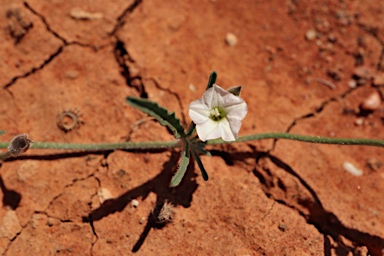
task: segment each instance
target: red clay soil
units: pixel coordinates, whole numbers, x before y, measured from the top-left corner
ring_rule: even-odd
[[[380,0],[358,1],[327,0],[291,1],[219,0],[171,1],[124,0],[108,1],[36,1],[2,0],[0,4],[1,43],[0,48],[0,129],[8,131],[0,138],[2,142],[10,141],[15,135],[26,133],[34,141],[91,143],[102,142],[171,140],[172,136],[166,129],[125,103],[126,96],[144,97],[157,102],[177,114],[185,125],[189,123],[188,104],[204,93],[209,73],[215,69],[218,74],[217,84],[225,88],[240,84],[244,86],[242,96],[250,108],[239,135],[272,132],[284,132],[335,137],[355,137],[384,139],[384,95],[384,2]],[[201,157],[211,179],[204,181],[196,165],[189,168],[181,186],[171,189],[169,182],[176,168],[179,151],[130,152],[122,151],[91,153],[31,149],[21,157],[7,159],[1,166],[0,253],[7,256],[24,255],[378,255],[384,255],[384,149],[364,146],[343,146],[311,144],[280,139],[209,147],[213,157]],[[166,225],[154,225],[151,211],[166,201],[174,205],[174,220]],[[57,119],[65,111],[73,111],[81,119],[73,130],[63,117],[61,128]],[[342,167],[347,161],[363,172],[361,176],[354,176]],[[227,40],[227,33],[233,33],[236,41]]]

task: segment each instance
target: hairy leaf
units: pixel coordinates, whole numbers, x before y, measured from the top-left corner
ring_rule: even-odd
[[[170,113],[164,108],[160,106],[155,102],[145,99],[133,97],[128,97],[125,101],[132,106],[137,108],[142,111],[157,119],[163,126],[165,125],[171,129],[174,134],[175,138],[185,137],[184,127],[180,124],[180,120],[176,117],[174,112]]]
[[[4,130],[0,130],[0,135],[2,135],[6,132]]]
[[[185,147],[183,151],[182,152],[181,161],[177,171],[173,177],[172,178],[171,183],[171,187],[175,187],[179,185],[182,180],[182,179],[184,176],[186,171],[189,164],[190,156],[189,142],[185,142]]]

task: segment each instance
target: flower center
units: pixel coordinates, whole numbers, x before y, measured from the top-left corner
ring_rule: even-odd
[[[210,118],[214,121],[219,121],[224,118],[226,117],[226,113],[222,108],[218,107],[211,109],[210,114]]]

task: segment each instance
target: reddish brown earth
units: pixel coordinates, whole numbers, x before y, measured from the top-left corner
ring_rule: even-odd
[[[74,1],[2,0],[0,4],[1,43],[0,48],[0,128],[8,131],[0,139],[4,142],[24,132],[34,141],[79,142],[100,142],[166,140],[173,139],[166,129],[153,120],[145,120],[138,129],[135,124],[147,116],[124,103],[127,96],[144,96],[176,112],[184,124],[189,124],[188,104],[203,94],[210,72],[215,69],[219,75],[217,83],[225,88],[240,84],[244,86],[242,95],[250,108],[240,135],[285,131],[302,134],[341,137],[359,137],[383,139],[384,104],[380,102],[372,112],[361,111],[360,105],[373,93],[384,94],[384,4],[383,0],[353,1],[334,0],[288,1],[214,0],[176,1]],[[94,154],[32,149],[21,157],[8,159],[1,165],[0,254],[6,255],[308,255],[384,255],[384,149],[362,146],[342,146],[310,144],[281,140],[253,142],[211,147],[212,157],[202,157],[211,178],[205,183],[197,167],[190,168],[181,185],[173,190],[168,185],[180,153],[176,151],[138,152],[113,151]],[[173,222],[163,227],[150,224],[151,210],[166,200],[175,205]],[[77,109],[84,123],[66,134],[57,126],[57,117],[67,109]],[[362,176],[354,176],[343,169],[343,162],[350,162],[364,172]],[[228,32],[237,36],[237,44],[230,46],[224,41]],[[131,204],[134,198],[140,203],[136,208]]]

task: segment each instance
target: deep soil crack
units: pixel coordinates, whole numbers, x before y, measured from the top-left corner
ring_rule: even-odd
[[[262,186],[262,189],[267,196],[275,201],[296,211],[306,219],[307,223],[313,225],[324,237],[325,243],[328,236],[332,237],[339,246],[348,252],[353,252],[355,248],[348,246],[343,242],[343,238],[347,239],[353,243],[354,247],[363,246],[367,247],[371,255],[381,255],[381,251],[384,247],[384,239],[380,237],[346,226],[341,222],[335,214],[326,210],[323,206],[314,189],[291,167],[280,159],[268,153],[261,158],[261,162],[258,162],[254,170],[254,174],[259,180]],[[294,183],[300,185],[298,189],[294,190],[294,194],[288,194],[287,190],[290,186],[285,184],[286,179],[292,179],[298,181]],[[279,169],[283,169],[286,173],[290,174],[290,177],[280,178],[273,170],[273,168],[267,167],[271,164]],[[331,248],[325,248],[325,255],[330,252],[326,251]],[[270,164],[262,161],[269,160]]]
[[[125,78],[126,84],[130,87],[135,89],[139,94],[141,98],[148,98],[148,95],[146,91],[140,75],[132,76],[131,74],[130,65],[131,65],[135,62],[129,53],[125,46],[124,42],[118,39],[117,40],[114,49],[114,55],[117,62],[120,68],[120,72],[123,77]]]
[[[113,30],[110,33],[111,36],[116,34],[117,31],[125,24],[125,20],[126,16],[134,11],[142,2],[142,0],[135,0],[132,4],[127,7],[119,16],[117,19],[117,23]]]

